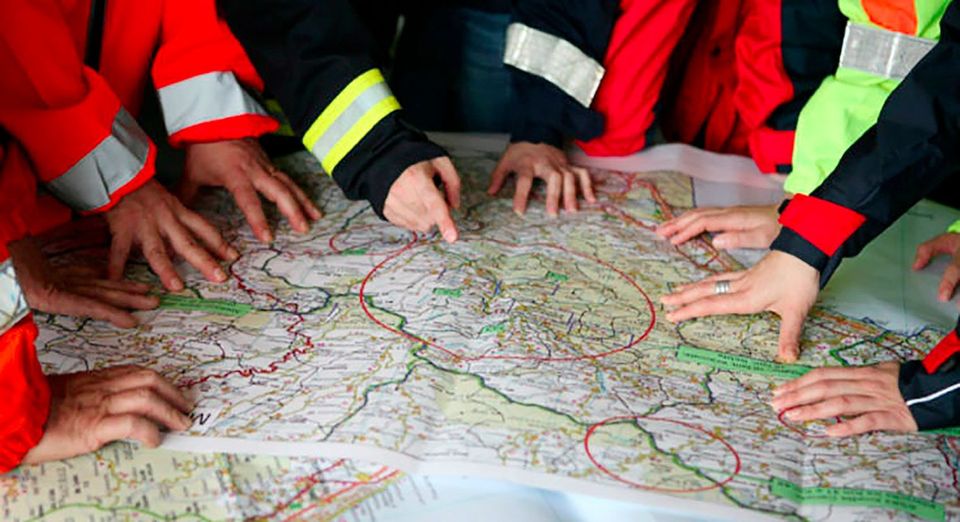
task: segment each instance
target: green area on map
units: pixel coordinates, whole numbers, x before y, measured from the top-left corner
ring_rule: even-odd
[[[462,290],[458,288],[454,289],[442,288],[433,288],[433,294],[441,296],[452,297],[457,298],[462,296]]]
[[[911,514],[922,519],[940,521],[945,520],[945,510],[943,505],[913,496],[885,491],[849,488],[815,487],[803,488],[793,482],[778,478],[772,478],[770,482],[770,490],[772,494],[799,504],[818,505],[857,506],[895,510]]]
[[[222,300],[206,299],[177,295],[168,294],[160,296],[160,307],[188,311],[200,311],[220,315],[239,317],[245,315],[254,309],[251,305]]]
[[[561,282],[568,281],[569,277],[563,274],[557,273],[552,271],[548,271],[545,278]]]
[[[757,374],[785,379],[793,379],[803,375],[813,368],[803,365],[783,364],[705,349],[688,346],[680,346],[677,352],[677,359],[681,361],[692,362],[709,366],[719,369],[747,373]]]
[[[950,427],[948,428],[944,428],[924,431],[920,434],[940,435],[944,435],[952,437],[960,437],[960,427]]]
[[[352,248],[347,250],[341,251],[341,255],[364,255],[368,252],[368,248]]]
[[[501,333],[505,331],[506,327],[506,323],[505,322],[492,325],[488,325],[483,327],[481,331],[481,335],[491,333]]]

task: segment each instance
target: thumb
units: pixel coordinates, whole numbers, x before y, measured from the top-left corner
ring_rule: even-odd
[[[796,361],[799,355],[800,349],[800,341],[803,329],[803,325],[806,315],[805,313],[786,313],[781,316],[781,321],[778,346],[779,345],[777,360],[782,363],[791,363]]]

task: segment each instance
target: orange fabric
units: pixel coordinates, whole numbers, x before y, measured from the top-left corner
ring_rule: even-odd
[[[668,2],[652,2],[644,0],[621,0],[622,13],[614,28],[604,61],[606,73],[591,107],[605,116],[605,132],[596,139],[577,143],[588,155],[603,156],[631,154],[645,148],[647,135],[654,122],[654,113],[667,73],[670,57],[693,11],[697,0],[675,0]]]
[[[861,5],[872,23],[889,30],[912,35],[916,35],[918,28],[918,22],[915,4],[915,0],[861,0]]]

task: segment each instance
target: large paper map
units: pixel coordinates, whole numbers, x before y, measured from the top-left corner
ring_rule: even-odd
[[[938,340],[940,332],[924,329],[905,336],[827,309],[815,312],[807,323],[805,351],[799,365],[773,365],[778,322],[771,316],[727,317],[673,324],[664,321],[658,299],[674,285],[738,266],[703,240],[677,249],[655,238],[653,227],[693,203],[690,178],[671,172],[637,173],[595,172],[601,202],[552,219],[537,205],[523,218],[512,213],[510,199],[484,196],[484,183],[497,155],[460,149],[453,152],[465,182],[460,241],[450,246],[434,235],[416,235],[381,223],[366,204],[347,202],[307,154],[288,157],[284,166],[309,182],[326,215],[306,237],[283,231],[270,247],[257,243],[227,197],[212,196],[203,207],[244,255],[231,266],[229,284],[212,285],[193,272],[183,295],[167,297],[138,330],[124,331],[96,322],[42,316],[41,358],[49,371],[66,372],[130,362],[153,367],[188,390],[199,402],[192,430],[166,439],[170,449],[360,459],[407,471],[477,475],[652,504],[702,509],[718,518],[782,517],[813,520],[833,516],[859,520],[960,518],[959,439],[948,434],[870,435],[840,441],[823,438],[821,425],[789,425],[768,406],[772,387],[813,367],[916,357]],[[394,472],[374,465],[340,482],[368,485]],[[191,469],[226,457],[170,454]],[[269,517],[269,508],[236,506],[232,516]],[[319,472],[338,460],[280,461],[290,463]],[[31,469],[26,469],[17,487],[29,489]],[[8,492],[7,503],[15,508],[16,494]],[[132,275],[148,277],[142,267]]]

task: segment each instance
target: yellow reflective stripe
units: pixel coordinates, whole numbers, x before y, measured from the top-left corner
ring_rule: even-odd
[[[333,170],[339,163],[373,127],[389,114],[401,108],[397,99],[392,95],[380,101],[364,114],[350,130],[344,135],[321,161],[322,166],[326,172],[332,174]]]
[[[303,144],[320,159],[328,173],[371,128],[388,113],[400,107],[394,98],[392,103],[395,107],[383,113],[383,107],[387,106],[384,101],[393,97],[386,85],[382,73],[377,69],[372,69],[360,75],[349,83],[320,114],[304,135]],[[361,124],[365,125],[366,129],[357,139],[354,127]],[[370,114],[380,114],[373,123],[369,124]],[[329,155],[332,160],[326,160]],[[333,135],[328,136],[331,131]]]

